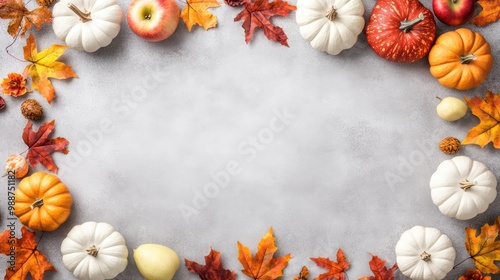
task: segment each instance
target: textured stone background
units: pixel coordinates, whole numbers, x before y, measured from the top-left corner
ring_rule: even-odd
[[[469,129],[479,122],[470,114],[456,123],[445,122],[436,115],[437,96],[483,96],[486,89],[500,92],[500,65],[496,63],[486,83],[476,89],[464,92],[444,88],[431,76],[425,59],[412,64],[396,64],[381,59],[368,47],[363,33],[354,48],[334,57],[314,50],[300,35],[293,11],[288,18],[274,18],[273,22],[284,29],[289,37],[290,49],[268,40],[259,29],[249,45],[245,44],[241,22],[232,22],[241,9],[224,5],[211,11],[219,18],[218,28],[206,31],[196,26],[190,34],[182,22],[173,36],[164,42],[148,43],[133,34],[124,19],[120,35],[108,46],[93,54],[68,49],[62,59],[73,67],[80,78],[53,82],[57,92],[57,99],[50,106],[36,91],[28,96],[41,102],[46,112],[44,121],[57,120],[54,136],[65,136],[70,142],[68,155],[57,154],[53,157],[60,168],[59,176],[69,187],[75,199],[70,219],[55,232],[45,234],[40,248],[60,272],[46,274],[46,279],[73,279],[61,262],[60,244],[72,227],[87,221],[108,222],[124,235],[130,252],[143,243],[161,243],[174,249],[181,257],[201,262],[211,246],[222,253],[223,265],[238,272],[242,267],[237,260],[237,240],[255,250],[260,239],[270,227],[274,228],[280,256],[290,252],[293,256],[282,279],[292,279],[303,265],[310,266],[313,278],[321,272],[308,257],[321,256],[334,258],[338,248],[342,248],[351,264],[348,277],[355,279],[370,274],[368,263],[372,253],[395,263],[394,247],[402,232],[416,225],[435,227],[450,237],[457,251],[457,262],[467,257],[464,245],[464,228],[494,221],[500,209],[497,199],[487,212],[469,221],[460,221],[443,216],[431,200],[428,182],[439,163],[451,157],[440,152],[436,144],[447,135],[463,139]],[[0,113],[0,159],[25,150],[21,135],[26,122],[18,109],[24,98],[6,98],[8,108]],[[489,147],[466,146],[460,153],[486,163],[497,176],[500,172],[498,151]],[[25,65],[8,56],[3,50],[12,40],[5,32],[7,22],[2,20],[0,77],[6,77],[9,72],[21,72]],[[491,44],[496,58],[500,59],[499,22],[486,27],[465,26],[482,33]],[[49,25],[35,33],[40,49],[59,42]],[[141,279],[130,253],[128,268],[116,279]],[[199,279],[182,265],[174,279]],[[20,58],[24,40],[18,39],[10,51]],[[473,264],[467,262],[448,276],[454,279]],[[0,198],[1,212],[6,213],[6,188]],[[375,1],[369,0],[365,2],[367,19]],[[438,23],[439,34],[452,29]],[[216,187],[214,177],[225,180]],[[128,1],[120,1],[121,7],[126,10]],[[2,213],[2,228],[7,223]],[[223,175],[229,167],[233,174]],[[430,8],[430,0],[423,3]]]

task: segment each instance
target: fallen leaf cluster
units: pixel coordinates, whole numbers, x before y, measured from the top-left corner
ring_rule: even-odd
[[[245,32],[245,40],[247,44],[251,40],[256,29],[261,28],[268,39],[276,41],[285,46],[288,46],[287,40],[288,38],[283,29],[272,24],[270,19],[274,16],[288,16],[289,12],[296,10],[296,6],[292,5],[285,1],[281,0],[276,0],[272,2],[268,0],[225,0],[225,3],[232,7],[243,6],[243,10],[234,18],[234,21],[243,21],[243,28]],[[220,3],[215,0],[187,0],[186,5],[181,12],[181,17],[185,23],[190,32],[195,24],[201,26],[206,30],[216,27],[218,22],[218,18],[207,10],[209,8],[219,7]]]

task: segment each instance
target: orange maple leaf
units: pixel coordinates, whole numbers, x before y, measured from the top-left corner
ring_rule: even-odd
[[[6,270],[5,280],[25,280],[29,272],[34,280],[42,280],[44,276],[44,272],[48,270],[51,271],[57,271],[42,253],[37,248],[38,244],[35,240],[35,233],[30,231],[24,226],[21,228],[22,238],[20,239],[11,236],[10,230],[5,230],[0,236],[0,253],[9,256],[9,258],[7,262],[9,265]]]
[[[500,0],[478,0],[477,3],[482,6],[482,11],[477,15],[473,18],[471,19],[470,23],[474,24],[478,26],[484,26],[500,19]]]
[[[305,266],[303,266],[298,276],[294,277],[294,280],[308,280],[309,278],[309,272],[307,267]]]
[[[500,93],[496,95],[489,91],[487,91],[483,100],[477,96],[471,99],[464,97],[473,115],[477,116],[480,120],[480,124],[471,129],[461,144],[478,144],[481,148],[490,142],[492,142],[495,148],[500,149]]]
[[[277,41],[283,45],[288,47],[287,36],[281,28],[272,24],[270,20],[271,17],[277,15],[284,16],[288,16],[290,11],[296,10],[296,6],[288,4],[286,1],[278,0],[271,2],[267,0],[258,0],[254,1],[244,1],[244,7],[245,9],[234,18],[234,21],[244,20],[242,27],[245,29],[245,40],[247,44],[252,37],[255,29],[259,27],[263,29],[265,35],[268,39]]]
[[[372,258],[369,263],[370,269],[373,272],[374,276],[363,277],[358,280],[393,280],[395,279],[393,275],[394,271],[398,268],[397,264],[395,264],[389,269],[386,268],[386,261],[381,259],[377,256],[373,254]]]
[[[345,280],[345,272],[349,267],[350,263],[346,261],[346,257],[341,249],[338,249],[336,256],[337,262],[333,261],[328,258],[319,257],[317,258],[311,258],[317,265],[328,270],[329,271],[320,275],[314,280],[333,280],[331,279]]]
[[[32,63],[25,67],[23,74],[26,76],[31,76],[33,88],[38,90],[50,104],[53,99],[55,94],[55,91],[49,78],[64,79],[73,77],[77,77],[71,67],[61,62],[56,61],[64,52],[67,46],[61,45],[52,45],[51,47],[40,52],[37,51],[37,46],[34,38],[31,33],[27,40],[27,45],[23,47],[25,60]]]
[[[500,272],[499,267],[493,262],[500,261],[500,240],[497,240],[500,228],[500,215],[492,225],[486,224],[481,227],[480,235],[477,235],[477,230],[469,227],[466,228],[466,237],[465,246],[471,257],[476,268],[483,273],[487,273],[496,274]]]
[[[217,26],[218,20],[216,16],[211,13],[207,11],[208,8],[219,7],[220,3],[215,0],[187,0],[186,5],[181,12],[181,17],[185,23],[189,32],[194,25],[200,25],[206,30],[213,28]]]
[[[50,171],[57,173],[58,169],[52,158],[51,154],[56,151],[66,154],[69,152],[65,146],[69,145],[69,141],[62,137],[58,137],[54,139],[50,139],[49,137],[54,128],[55,120],[50,121],[52,122],[47,122],[41,125],[38,131],[34,132],[32,128],[32,124],[29,120],[23,132],[22,138],[28,147],[28,151],[27,158],[31,166],[36,166],[39,162]]]
[[[185,259],[185,265],[188,271],[198,274],[201,280],[236,280],[236,273],[232,271],[224,269],[220,261],[220,253],[212,249],[211,249],[209,254],[205,258],[205,266],[189,260]]]
[[[273,236],[273,229],[271,227],[265,236],[261,240],[258,245],[258,250],[255,256],[252,255],[248,247],[244,246],[239,242],[237,243],[239,252],[238,259],[245,269],[241,270],[244,274],[257,280],[273,280],[283,275],[281,271],[285,268],[292,257],[289,253],[286,256],[278,258],[274,258],[274,254],[278,249],[275,245],[275,240]]]
[[[22,1],[23,0],[0,0],[0,18],[5,19],[11,19],[8,25],[8,33],[14,38],[18,32],[21,31],[20,36],[23,37],[28,29],[29,29],[34,25],[38,30],[41,29],[43,23],[48,23],[52,22],[52,14],[50,10],[46,7],[40,7],[30,11],[26,8]]]

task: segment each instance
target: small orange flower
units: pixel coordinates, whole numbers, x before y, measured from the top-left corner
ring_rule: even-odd
[[[21,96],[28,92],[29,92],[26,88],[26,78],[20,74],[16,73],[9,73],[7,78],[4,78],[2,82],[2,92],[7,95],[12,95],[10,96],[16,97]]]
[[[468,269],[465,275],[461,276],[458,280],[491,280],[491,277],[489,276],[483,276],[480,270]]]

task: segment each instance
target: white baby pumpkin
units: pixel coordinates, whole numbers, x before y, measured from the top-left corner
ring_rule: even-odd
[[[123,14],[121,9],[116,0],[61,0],[54,5],[52,13],[53,15],[53,29],[57,37],[66,42],[69,47],[79,50],[84,50],[88,52],[93,52],[110,44],[120,31],[120,25]]]
[[[438,167],[436,172],[432,176],[430,180],[431,196],[433,201],[444,215],[462,220],[470,219],[481,213],[485,212],[490,204],[495,200],[497,193],[497,180],[495,175],[482,163],[471,159],[465,156],[459,156],[451,159],[443,161]]]
[[[358,36],[362,31],[364,27],[365,21],[363,17],[364,7],[362,0],[297,0],[296,21],[299,26],[302,37],[310,42],[311,46],[316,49],[321,51],[325,51],[330,54],[335,55],[339,54],[342,50],[352,48],[357,40]]]
[[[452,245],[451,240],[437,229],[429,227],[416,226],[403,233],[396,245],[397,264],[402,274],[414,280],[434,280],[443,279],[453,268],[456,255],[456,252]]]
[[[120,273],[124,271],[128,263],[128,251],[124,237],[110,225],[106,223],[87,222],[80,225],[74,226],[63,241],[61,247],[62,259],[65,266],[71,272],[79,279],[84,280],[101,280],[114,278]]]

